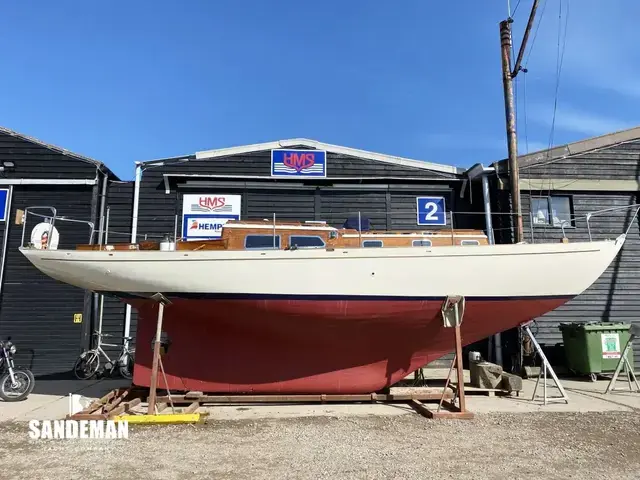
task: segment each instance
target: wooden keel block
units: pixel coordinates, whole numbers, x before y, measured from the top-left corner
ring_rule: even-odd
[[[522,382],[522,378],[519,376],[505,372],[502,372],[502,379],[500,384],[500,388],[510,393],[513,392],[518,392],[522,391],[523,387]]]
[[[488,362],[470,362],[470,382],[472,387],[487,389],[498,389],[502,380],[503,370],[501,366]]]

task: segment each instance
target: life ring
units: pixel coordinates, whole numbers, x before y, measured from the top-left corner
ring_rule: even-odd
[[[49,249],[53,250],[57,249],[59,241],[59,235],[57,229],[48,222],[41,222],[34,227],[31,233],[30,240],[34,248],[39,249]]]

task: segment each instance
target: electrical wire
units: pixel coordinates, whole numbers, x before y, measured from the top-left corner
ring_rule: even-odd
[[[549,149],[553,145],[553,141],[555,130],[555,122],[557,110],[558,96],[562,68],[564,56],[566,49],[566,37],[568,21],[568,0],[567,3],[567,13],[565,17],[564,37],[562,41],[562,48],[560,47],[562,27],[562,0],[559,1],[559,13],[558,17],[559,25],[558,31],[557,50],[556,75],[556,82],[554,96],[554,102],[552,122],[549,143]]]
[[[549,160],[551,153],[551,149],[553,145],[555,132],[555,124],[556,120],[560,81],[566,45],[567,32],[569,13],[569,0],[567,0],[564,30],[564,36],[561,42],[562,32],[562,0],[559,1],[558,24],[557,51],[556,66],[556,81],[554,94],[553,111],[546,159],[547,161],[544,175],[548,174],[548,169],[550,164]],[[551,179],[549,178],[547,194],[549,214],[550,218],[549,223],[553,222],[553,210],[550,203],[551,191]],[[545,223],[543,229],[543,234],[546,235],[547,231],[547,223]]]
[[[530,42],[529,53],[525,55],[527,56],[524,62],[525,69],[528,64],[528,61],[531,54],[533,50],[540,26],[543,18],[547,3],[546,0],[543,0],[544,2],[541,10],[540,17],[537,24],[531,43]]]
[[[521,0],[518,0],[518,1],[512,13],[510,13],[510,17],[516,16],[515,15],[516,13],[520,4]]]

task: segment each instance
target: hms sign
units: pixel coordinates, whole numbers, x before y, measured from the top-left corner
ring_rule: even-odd
[[[326,177],[326,151],[320,150],[305,150],[283,149],[278,149],[271,152],[271,176],[276,177],[293,177],[297,178],[304,177],[318,177],[322,178]]]
[[[234,206],[227,200],[232,196],[210,196],[202,195],[204,196],[186,195],[184,197],[194,197],[190,206],[190,211],[189,213],[204,212],[208,213],[231,212]]]
[[[207,194],[189,194],[183,196],[182,237],[188,240],[199,240],[220,238],[223,225],[229,220],[236,220],[240,219],[241,206],[241,195]]]

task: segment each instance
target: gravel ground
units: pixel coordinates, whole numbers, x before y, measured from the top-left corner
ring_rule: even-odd
[[[0,478],[5,479],[77,479],[120,478],[182,479],[343,478],[347,479],[376,478],[420,479],[432,478],[481,479],[523,478],[536,479],[595,477],[637,480],[640,476],[640,417],[635,413],[562,413],[479,415],[472,421],[427,420],[416,414],[395,416],[309,417],[252,421],[210,421],[204,425],[163,426],[159,427],[130,425],[129,440],[30,440],[26,423],[0,423]]]

